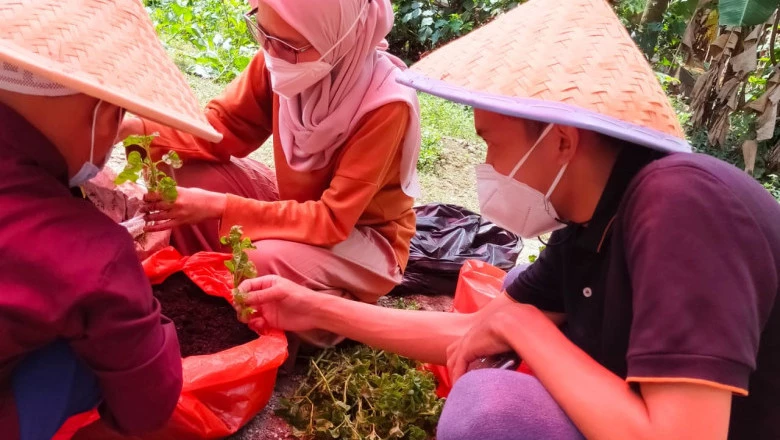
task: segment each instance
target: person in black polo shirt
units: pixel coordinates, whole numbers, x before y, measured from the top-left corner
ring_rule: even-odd
[[[604,0],[573,0],[555,3],[533,0],[428,56],[403,75],[402,81],[416,89],[475,107],[475,127],[488,146],[487,162],[476,169],[482,215],[526,238],[553,232],[538,260],[526,270],[510,273],[504,294],[473,315],[383,309],[320,295],[278,278],[258,278],[242,285],[257,313],[250,322],[253,327],[274,326],[294,331],[322,328],[368,344],[428,362],[446,363],[454,384],[436,433],[438,439],[645,439],[780,439],[780,205],[746,173],[711,157],[691,153],[674,114],[653,73]],[[465,373],[475,360],[514,351],[535,375],[488,368]]]

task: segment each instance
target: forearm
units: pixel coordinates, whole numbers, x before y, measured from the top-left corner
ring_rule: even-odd
[[[325,247],[331,247],[346,240],[358,220],[353,214],[348,220],[341,219],[335,214],[321,201],[313,201],[299,202],[294,200],[272,201],[261,201],[228,194],[222,218],[219,235],[226,235],[232,226],[238,224],[242,225],[245,236],[255,241],[274,239]]]
[[[336,297],[324,298],[314,318],[318,327],[377,348],[393,352],[416,360],[438,364],[446,364],[446,352],[448,347],[467,332],[471,326],[473,314],[465,314],[392,309],[358,302]]]
[[[601,439],[652,438],[653,429],[648,410],[642,397],[633,391],[626,382],[599,364],[565,337],[554,324],[537,309],[530,306],[516,305],[512,316],[503,314],[495,323],[496,329],[503,327],[509,343],[530,367],[538,378],[583,434],[588,438]],[[513,324],[522,321],[522,326]]]

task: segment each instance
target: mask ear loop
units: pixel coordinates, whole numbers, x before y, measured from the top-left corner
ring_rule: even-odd
[[[549,133],[555,125],[553,124],[548,124],[543,131],[539,137],[528,152],[524,155],[516,165],[511,172],[508,177],[514,178],[520,168],[525,162],[534,150]]]
[[[350,34],[361,21],[363,21],[363,16],[371,2],[369,1],[364,5],[359,13],[357,18],[349,28],[337,41],[334,45],[323,54],[321,56],[319,61],[323,61],[325,57],[335,50]],[[332,64],[334,66],[340,62],[344,58],[345,54]]]
[[[550,197],[553,192],[562,178],[567,168],[569,163],[563,165],[544,197],[544,203],[546,211],[549,213]],[[563,223],[560,219],[555,219],[559,221]]]
[[[94,164],[94,153],[95,135],[97,115],[99,109],[103,101],[99,100],[93,112],[93,116],[91,132],[91,142],[90,159],[90,163]]]

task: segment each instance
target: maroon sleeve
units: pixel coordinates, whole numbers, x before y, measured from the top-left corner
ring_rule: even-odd
[[[543,311],[561,313],[565,312],[562,288],[560,284],[560,278],[562,271],[560,266],[561,256],[561,246],[547,246],[542,251],[536,261],[520,274],[517,279],[508,286],[506,290],[508,295],[517,302],[532,305]],[[553,233],[551,241],[558,239],[557,235],[562,232],[558,231]]]
[[[743,202],[730,191],[729,186],[707,171],[692,166],[677,166],[650,171],[629,189],[622,222],[625,234],[625,250],[633,291],[633,319],[627,356],[627,380],[633,382],[679,381],[708,384],[742,394],[747,394],[749,376],[755,368],[761,330],[767,321],[770,307],[767,292],[772,292],[772,257],[766,238]]]
[[[116,240],[111,244],[118,247],[111,262],[104,267],[100,284],[91,288],[92,293],[83,299],[82,312],[85,323],[85,337],[70,342],[72,346],[97,375],[104,400],[101,411],[115,428],[124,433],[133,434],[148,432],[163,426],[170,417],[181,393],[182,383],[182,366],[178,341],[173,323],[160,314],[160,305],[152,295],[151,287],[136,256],[129,240]]]

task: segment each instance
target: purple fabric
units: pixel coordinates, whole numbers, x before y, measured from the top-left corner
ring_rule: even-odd
[[[522,263],[524,264],[519,264],[515,267],[509,271],[503,283],[502,290],[506,291],[509,286],[532,264],[529,263]]]
[[[511,97],[471,91],[442,81],[431,79],[410,70],[408,70],[399,75],[398,82],[416,89],[448,100],[481,109],[515,117],[576,127],[597,132],[638,145],[666,152],[692,152],[692,148],[686,140],[652,129],[627,122],[581,108],[562,103],[529,98]]]
[[[454,386],[447,400],[438,425],[437,440],[500,440],[505,439],[528,440],[578,440],[584,438],[571,421],[539,381],[532,376],[521,373],[496,369],[479,369],[464,375]]]

